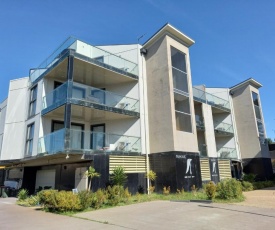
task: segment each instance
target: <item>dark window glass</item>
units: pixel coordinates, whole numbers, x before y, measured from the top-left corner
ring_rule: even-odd
[[[26,156],[30,156],[32,155],[33,145],[34,129],[34,123],[27,126],[26,142],[26,149],[25,154]]]
[[[30,92],[30,97],[29,112],[29,117],[34,116],[36,111],[36,107],[37,95],[37,85],[33,87]]]
[[[252,91],[252,96],[254,105],[259,106],[258,95],[257,93],[253,92]]]
[[[171,48],[171,55],[172,63],[172,67],[177,68],[177,69],[182,71],[186,73],[187,72],[186,69],[186,55],[178,50],[172,47]]]

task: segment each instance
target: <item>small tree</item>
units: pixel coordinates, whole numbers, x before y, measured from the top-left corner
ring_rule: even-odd
[[[155,187],[154,185],[153,187],[153,181],[155,181],[157,177],[155,172],[152,170],[151,170],[146,174],[146,178],[150,179],[149,180],[149,186],[148,190],[150,194],[151,193],[154,191]]]
[[[89,179],[90,177],[90,179],[87,191],[90,191],[92,182],[92,179],[95,177],[99,177],[101,176],[100,173],[96,172],[96,171],[91,165],[86,173],[86,175]]]
[[[127,176],[123,167],[121,166],[116,166],[113,171],[113,172],[110,177],[111,181],[112,181],[113,185],[124,186],[124,184],[125,184],[127,180]]]

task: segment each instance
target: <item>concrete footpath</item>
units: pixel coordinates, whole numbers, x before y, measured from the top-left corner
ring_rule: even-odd
[[[21,207],[15,204],[16,198],[0,198],[0,229],[24,229],[40,229],[98,229],[154,229],[162,230],[171,229],[209,229],[213,230],[228,229],[240,229],[244,230],[249,229],[274,229],[275,215],[275,188],[269,188],[245,193],[246,201],[238,204],[211,204],[167,201],[156,201],[112,208],[76,214],[72,217],[48,213],[34,208],[29,208]]]

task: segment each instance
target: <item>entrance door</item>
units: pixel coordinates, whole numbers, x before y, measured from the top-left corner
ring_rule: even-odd
[[[102,148],[105,147],[105,124],[100,124],[98,125],[92,125],[91,128],[91,149],[98,150],[104,149]]]

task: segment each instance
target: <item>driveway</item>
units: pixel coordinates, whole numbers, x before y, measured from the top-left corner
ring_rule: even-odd
[[[209,229],[213,230],[228,229],[250,229],[274,229],[275,213],[275,205],[273,205],[273,189],[269,189],[253,191],[245,194],[248,198],[245,202],[237,204],[212,204],[165,201],[158,201],[143,203],[100,210],[80,213],[72,217],[48,213],[32,208],[21,207],[15,204],[16,199],[12,198],[0,198],[0,229],[43,229],[86,229],[143,229],[156,229],[160,230],[173,229]],[[259,198],[263,200],[255,205],[252,201]],[[266,207],[258,207],[263,205],[264,202]]]

